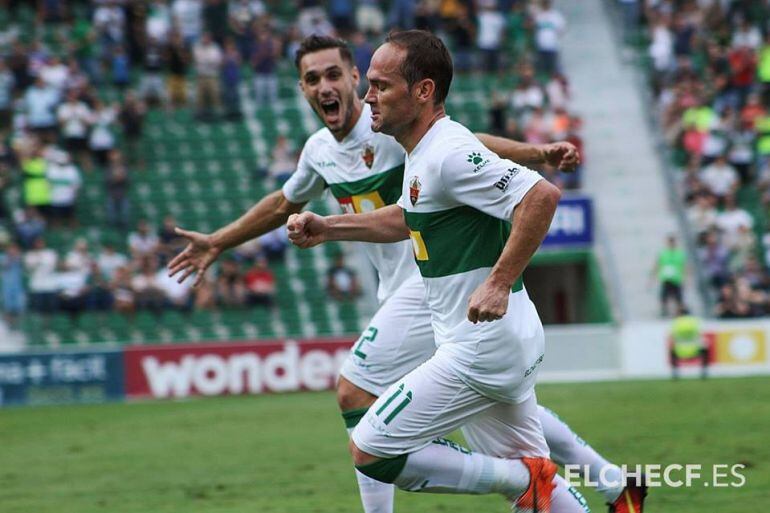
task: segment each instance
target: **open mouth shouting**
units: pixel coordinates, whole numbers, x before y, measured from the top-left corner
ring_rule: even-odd
[[[340,120],[340,108],[341,106],[339,100],[335,99],[320,100],[320,106],[323,113],[323,118],[327,124],[334,124]]]

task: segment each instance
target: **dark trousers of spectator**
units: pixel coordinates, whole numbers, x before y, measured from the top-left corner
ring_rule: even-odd
[[[85,308],[85,304],[86,304],[84,295],[72,296],[61,294],[58,299],[60,310],[68,314],[73,320],[77,319]]]
[[[538,50],[537,55],[537,70],[541,75],[549,77],[555,72],[559,70],[559,55],[557,51],[549,50]]]
[[[165,307],[167,302],[165,295],[162,291],[155,289],[149,289],[139,292],[137,292],[135,298],[137,309],[144,310],[148,310],[156,314],[160,314]]]
[[[266,294],[260,294],[248,293],[247,296],[246,301],[249,306],[259,306],[272,307],[274,304],[274,299],[272,295]]]
[[[500,68],[500,49],[482,49],[481,51],[483,56],[484,70],[489,73],[496,73]]]
[[[661,314],[664,317],[667,313],[667,307],[670,300],[674,300],[676,304],[676,310],[677,312],[683,303],[681,285],[670,281],[663,281],[661,284],[660,294]]]
[[[700,361],[701,365],[701,378],[706,380],[709,360],[709,354],[708,349],[704,347],[700,351],[697,357]],[[673,379],[679,379],[679,366],[681,362],[674,349],[670,350],[670,361],[672,368],[672,375]]]
[[[86,309],[91,310],[104,311],[111,310],[114,302],[114,299],[109,289],[101,287],[96,287],[90,290],[85,300]]]
[[[196,98],[198,115],[203,118],[211,118],[213,115],[212,108],[219,111],[221,94],[220,91],[220,82],[219,77],[199,76],[197,82]]]
[[[226,117],[229,119],[238,119],[241,114],[238,90],[238,84],[230,84],[222,83],[222,98]]]
[[[57,292],[30,292],[29,297],[31,310],[41,313],[51,313],[59,309],[59,298]]]
[[[127,197],[112,197],[108,196],[106,203],[106,216],[108,224],[120,229],[126,229],[129,225],[130,209],[129,202]]]

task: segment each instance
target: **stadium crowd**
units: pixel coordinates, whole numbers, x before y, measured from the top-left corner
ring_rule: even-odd
[[[770,315],[770,235],[766,228],[770,201],[770,3],[762,1],[750,2],[739,0],[713,1],[669,1],[649,0],[644,2],[627,2],[641,8],[635,11],[645,37],[651,84],[664,139],[671,148],[675,165],[681,169],[679,191],[685,203],[687,217],[697,241],[696,260],[711,288],[715,301],[714,315],[727,318]]]
[[[535,143],[567,139],[580,147],[580,119],[569,111],[569,87],[559,62],[559,43],[567,22],[548,0],[478,0],[472,3],[453,0],[332,1],[222,0],[50,0],[34,3],[0,0],[0,260],[3,312],[11,323],[26,310],[41,312],[65,311],[75,316],[85,310],[113,309],[119,311],[208,308],[247,305],[274,306],[277,283],[269,263],[283,257],[286,236],[279,230],[235,252],[201,288],[193,290],[168,278],[163,265],[183,244],[173,231],[174,220],[167,217],[156,231],[148,220],[135,221],[130,202],[132,185],[138,173],[153,172],[143,151],[145,117],[150,109],[170,110],[192,108],[200,122],[222,123],[241,119],[239,88],[245,84],[259,109],[274,104],[279,98],[278,69],[293,66],[293,54],[302,38],[318,32],[349,39],[357,66],[365,74],[372,52],[390,28],[424,28],[440,33],[452,48],[458,73],[501,77],[515,70],[515,88],[496,90],[490,103],[488,131]],[[91,216],[77,208],[85,177],[95,174],[103,181],[105,230],[123,239],[119,244],[78,238],[66,248],[49,248],[45,240],[53,231],[79,233]],[[349,300],[361,295],[357,278],[340,257],[327,272],[327,290],[331,298]],[[267,172],[274,185],[284,182],[293,171],[297,155],[286,140],[277,140]],[[580,172],[567,176],[553,169],[543,170],[548,179],[567,189],[580,187]]]

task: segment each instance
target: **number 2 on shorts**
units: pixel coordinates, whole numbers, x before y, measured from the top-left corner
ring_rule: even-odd
[[[395,399],[403,393],[404,393],[404,397],[402,401],[394,408],[392,410],[383,421],[386,426],[411,402],[413,396],[411,391],[404,392],[404,384],[401,384],[398,388],[375,413],[379,416],[393,403]]]
[[[370,325],[361,336],[355,347],[353,351],[354,355],[362,359],[366,359],[366,354],[361,349],[365,342],[372,342],[377,337],[378,329]]]

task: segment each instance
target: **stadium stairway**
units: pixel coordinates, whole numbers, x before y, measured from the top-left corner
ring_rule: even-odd
[[[570,81],[573,107],[584,119],[585,160],[589,171],[585,176],[584,190],[594,197],[600,259],[606,283],[612,284],[611,293],[616,311],[626,321],[653,319],[659,316],[657,288],[650,286],[650,275],[658,253],[663,247],[666,235],[675,233],[680,241],[686,240],[672,203],[674,199],[665,178],[663,163],[656,149],[653,130],[647,119],[641,84],[636,81],[634,66],[624,63],[619,37],[612,33],[614,20],[610,18],[602,0],[584,0],[580,2],[560,0],[555,3],[568,20],[569,25],[562,41],[561,63]],[[693,283],[689,283],[685,291],[686,300],[696,312],[701,309],[701,299]]]

